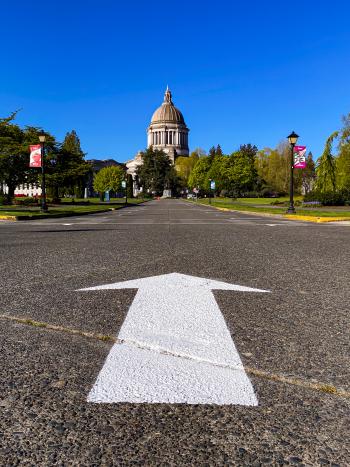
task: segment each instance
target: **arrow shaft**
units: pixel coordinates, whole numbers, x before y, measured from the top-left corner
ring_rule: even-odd
[[[160,287],[143,287],[139,289],[130,308],[117,338],[127,341],[133,341],[145,345],[163,349],[173,353],[179,353],[192,355],[200,359],[209,360],[216,364],[231,365],[242,368],[242,363],[216,301],[211,291],[204,288],[183,288],[167,286]]]

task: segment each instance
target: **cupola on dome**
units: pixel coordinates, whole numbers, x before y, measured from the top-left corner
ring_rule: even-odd
[[[154,113],[151,120],[151,124],[156,123],[176,123],[185,125],[184,118],[180,110],[175,107],[172,101],[172,96],[171,91],[167,88],[164,97],[164,101],[162,104]]]

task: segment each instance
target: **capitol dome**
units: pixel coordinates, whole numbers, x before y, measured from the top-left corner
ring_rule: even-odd
[[[162,104],[153,114],[150,125],[147,130],[148,138],[148,147],[152,146],[156,149],[162,150],[167,153],[171,160],[174,162],[176,156],[189,156],[188,139],[188,134],[189,130],[186,125],[184,118],[180,110],[175,107],[172,101],[172,94],[167,86],[164,97],[164,101]]]
[[[165,122],[174,123],[185,124],[184,118],[180,110],[175,107],[172,101],[172,96],[171,91],[167,88],[164,98],[164,102],[162,104],[154,113],[151,120],[151,123],[158,123]]]

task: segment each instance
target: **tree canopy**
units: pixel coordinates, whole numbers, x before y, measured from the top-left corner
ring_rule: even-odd
[[[95,192],[103,193],[107,191],[111,191],[118,192],[121,187],[121,183],[125,176],[124,170],[119,166],[109,166],[104,168],[97,172],[94,178],[93,185]]]
[[[145,191],[159,196],[163,194],[163,189],[176,189],[178,184],[178,176],[174,167],[171,161],[165,152],[161,150],[156,150],[151,146],[142,153],[142,158],[143,164],[138,167],[137,172],[139,183]]]
[[[22,128],[12,122],[18,112],[14,112],[8,117],[0,119],[0,190],[4,183],[8,188],[7,196],[9,201],[13,198],[16,187],[23,184],[41,184],[41,169],[29,168],[29,145],[39,144],[39,134],[43,129],[30,126]],[[56,198],[68,194],[75,194],[81,197],[87,176],[91,170],[90,166],[84,159],[84,154],[81,149],[79,138],[74,130],[66,134],[63,144],[59,144],[49,132],[45,131],[45,154],[44,158],[47,189],[48,194]]]

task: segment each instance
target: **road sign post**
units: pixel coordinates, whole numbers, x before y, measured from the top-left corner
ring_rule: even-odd
[[[210,180],[210,187],[209,200],[209,204],[211,204],[211,200],[212,190],[215,190],[215,181],[210,179],[209,182]]]
[[[125,189],[125,207],[127,204],[127,181],[125,180],[124,179],[121,183],[123,189]]]

